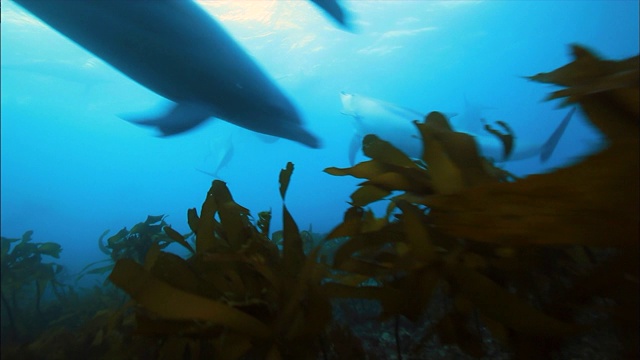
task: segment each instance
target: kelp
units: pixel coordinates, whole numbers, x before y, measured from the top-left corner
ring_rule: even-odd
[[[575,45],[571,48],[576,59],[571,63],[552,72],[529,77],[535,81],[551,82],[568,88],[554,92],[553,98],[564,96],[567,103],[577,103],[591,122],[606,135],[609,145],[601,152],[588,157],[576,165],[547,174],[533,176],[511,184],[486,186],[449,196],[434,197],[423,203],[432,209],[432,216],[439,229],[455,236],[462,236],[476,240],[507,244],[517,238],[519,242],[543,244],[570,244],[594,246],[610,246],[634,249],[638,247],[639,170],[638,119],[638,56],[618,62],[599,59],[585,48]]]
[[[317,261],[318,247],[307,254],[303,251],[303,236],[285,205],[283,205],[282,251],[268,236],[270,212],[261,213],[255,226],[247,209],[236,203],[224,182],[215,180],[207,194],[199,216],[194,208],[188,211],[189,226],[196,235],[194,254],[186,260],[161,250],[159,245],[153,247],[141,266],[132,260],[122,259],[117,262],[109,278],[113,283],[130,294],[138,306],[135,317],[147,336],[160,336],[190,334],[190,341],[174,339],[157,350],[159,355],[171,353],[180,354],[193,353],[194,346],[203,351],[208,348],[216,358],[235,359],[244,356],[255,358],[305,358],[318,352],[318,336],[324,332],[331,318],[331,305],[320,284],[326,273],[326,267]],[[284,201],[294,164],[289,163],[280,173],[280,194]]]
[[[421,122],[415,122],[422,137],[424,150],[421,160],[409,159],[387,142],[372,135],[365,137],[362,150],[372,159],[348,168],[326,168],[328,174],[366,179],[351,196],[353,207],[346,212],[344,221],[329,234],[328,241],[345,235],[349,238],[337,251],[334,261],[335,269],[375,279],[377,286],[354,285],[337,277],[326,286],[329,296],[373,299],[381,302],[383,319],[399,313],[415,321],[429,304],[436,289],[444,291],[454,303],[452,310],[439,320],[433,330],[445,342],[452,342],[476,357],[483,353],[482,335],[465,330],[472,317],[479,319],[504,346],[510,347],[518,358],[548,356],[553,344],[588,328],[575,322],[573,316],[596,296],[614,299],[614,317],[622,333],[635,334],[625,337],[628,353],[637,358],[638,294],[639,153],[638,142],[638,57],[620,61],[600,60],[585,48],[573,45],[575,61],[555,71],[534,76],[529,79],[568,87],[553,93],[550,99],[566,97],[565,104],[577,104],[585,114],[607,137],[610,143],[608,148],[572,166],[549,173],[517,179],[501,171],[479,156],[472,136],[453,131],[442,114],[433,111]],[[393,192],[386,216],[372,221],[362,206],[385,199]],[[512,135],[503,139],[506,154],[516,140]],[[375,230],[365,227],[364,223],[376,223]],[[510,134],[508,126],[501,127]]]
[[[109,256],[109,258],[88,264],[81,271],[76,280],[80,280],[84,276],[92,274],[104,274],[110,272],[119,259],[131,259],[139,263],[143,262],[150,248],[157,245],[160,249],[164,249],[172,243],[177,242],[188,250],[193,253],[194,249],[186,240],[192,234],[181,235],[170,227],[165,220],[165,215],[148,215],[145,221],[136,224],[129,230],[125,227],[113,235],[106,239],[106,245],[104,239],[110,231],[106,229],[98,239],[98,246],[103,253]],[[95,266],[102,263],[108,263],[107,265]]]
[[[637,247],[638,232],[639,178],[638,114],[630,109],[638,109],[638,58],[634,57],[620,62],[600,60],[583,47],[573,45],[575,61],[550,73],[538,74],[530,79],[568,86],[571,95],[565,100],[569,103],[577,102],[592,123],[606,135],[610,145],[605,150],[587,158],[575,165],[549,174],[535,175],[511,184],[491,185],[448,196],[434,197],[423,203],[432,209],[432,215],[440,229],[454,235],[481,241],[508,242],[512,239],[522,239],[528,243]],[[553,98],[566,93],[561,90],[555,92]]]
[[[638,97],[638,57],[619,61],[601,60],[582,47],[572,46],[577,60],[552,72],[535,75],[529,79],[565,86],[551,97],[565,97],[565,104],[578,107],[607,136],[609,147],[568,168],[520,180],[479,155],[473,137],[453,131],[444,115],[434,112],[416,123],[425,150],[419,159],[411,159],[384,140],[369,134],[363,141],[364,154],[371,159],[349,168],[326,168],[328,174],[362,179],[340,224],[325,236],[299,228],[285,203],[294,167],[290,162],[279,175],[283,215],[283,229],[271,233],[271,210],[260,212],[255,220],[248,209],[236,203],[224,181],[213,181],[200,210],[188,209],[186,219],[195,241],[169,227],[162,216],[149,216],[146,221],[105,239],[108,232],[101,234],[98,244],[115,264],[108,279],[132,298],[126,304],[107,287],[97,287],[79,303],[73,290],[67,293],[66,301],[86,310],[81,313],[66,313],[54,321],[60,325],[75,317],[84,322],[73,330],[56,327],[11,355],[15,358],[56,358],[269,359],[371,358],[388,356],[395,342],[395,357],[424,358],[422,350],[435,339],[436,346],[451,345],[475,357],[492,355],[497,343],[518,359],[546,358],[574,336],[612,322],[626,348],[623,355],[612,350],[610,357],[637,358],[638,320]],[[485,128],[502,141],[506,155],[517,140],[506,122],[496,122],[497,128]],[[13,254],[20,239],[2,239],[3,298],[5,289],[5,265]],[[377,348],[363,338],[375,331],[360,324],[378,309],[380,329],[374,334]],[[385,215],[379,217],[364,206],[376,201],[389,201]],[[49,255],[57,253],[54,243],[20,247]],[[167,251],[168,243],[177,243],[189,251],[187,259]],[[86,311],[88,302],[103,309]],[[88,272],[107,272],[111,265]],[[21,243],[29,243],[31,233],[26,233]]]
[[[46,325],[41,304],[44,292],[49,284],[54,292],[63,291],[64,285],[55,277],[63,271],[63,266],[53,262],[47,263],[43,262],[43,256],[58,258],[62,248],[58,243],[52,242],[37,243],[32,241],[33,230],[24,233],[21,238],[1,238],[1,294],[2,306],[9,323],[10,335],[15,340],[19,339],[34,327]]]
[[[123,293],[112,286],[95,286],[90,289],[77,290],[62,281],[64,267],[59,264],[42,262],[44,255],[58,258],[62,249],[59,244],[52,242],[37,243],[32,241],[32,231],[28,231],[20,239],[2,238],[2,345],[2,359],[21,359],[48,358],[56,359],[69,358],[102,358],[103,345],[108,341],[118,343],[117,337],[122,337],[122,331],[106,334],[108,329],[113,329],[117,325],[122,330],[122,313],[115,310],[123,304]],[[44,295],[46,289],[50,289],[55,297]]]
[[[574,61],[551,72],[538,74],[527,78],[534,81],[558,85],[565,88],[550,94],[547,99],[563,99],[563,104],[579,103],[583,108],[593,101],[592,95],[598,95],[599,99],[610,104],[609,108],[614,108],[627,114],[625,118],[637,123],[640,110],[638,104],[640,75],[637,68],[640,61],[638,55],[620,61],[601,59],[590,50],[580,45],[574,44],[570,48]],[[606,133],[605,129],[612,125],[590,116],[590,120],[601,130]]]
[[[62,307],[53,305],[52,319],[34,341],[22,343],[18,346],[14,343],[7,343],[3,341],[2,352],[2,359],[102,359],[109,358],[128,359],[133,358],[133,353],[142,358],[147,358],[151,356],[148,349],[152,349],[154,345],[152,341],[146,342],[142,339],[132,338],[133,323],[129,320],[132,316],[123,316],[128,308],[117,310],[122,304],[122,293],[116,290],[113,286],[105,288],[96,286],[92,290],[81,295],[73,292],[64,299]]]

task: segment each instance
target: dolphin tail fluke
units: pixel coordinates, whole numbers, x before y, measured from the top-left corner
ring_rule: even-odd
[[[360,148],[362,143],[362,139],[358,134],[354,134],[350,142],[349,149],[349,157],[350,165],[353,166],[355,162],[355,158],[357,153]]]
[[[154,127],[160,131],[161,136],[168,136],[178,134],[190,130],[203,122],[207,119],[212,116],[211,110],[199,104],[187,103],[181,103],[172,107],[166,114],[153,118],[133,119],[127,116],[120,116],[125,120],[140,125]]]
[[[547,161],[553,153],[560,139],[564,133],[568,124],[571,119],[574,112],[577,108],[573,107],[556,129],[547,140],[542,147],[540,154],[540,160],[543,162]]]

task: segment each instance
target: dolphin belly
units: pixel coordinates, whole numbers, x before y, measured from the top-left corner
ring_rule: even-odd
[[[209,117],[214,116],[251,130],[296,141],[311,147],[319,147],[319,140],[305,129],[295,107],[259,67],[208,13],[190,0],[129,1],[119,0],[16,0],[16,2],[55,29],[105,61],[135,81],[177,104],[197,104],[199,118],[187,120],[185,125],[167,126],[166,122],[186,121],[182,116],[174,120],[168,115],[161,119],[165,129],[189,130]],[[206,109],[210,116],[202,116],[202,109]],[[170,136],[177,132],[163,133]],[[188,111],[178,111],[184,115]],[[155,126],[153,122],[146,123]]]

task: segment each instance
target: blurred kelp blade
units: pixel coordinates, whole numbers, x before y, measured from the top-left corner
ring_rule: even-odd
[[[638,86],[639,63],[637,56],[621,61],[601,60],[581,46],[576,45],[572,47],[576,60],[554,71],[533,76],[533,80],[553,83],[566,87],[571,93],[565,100],[572,103],[577,102],[592,123],[605,134],[610,142],[609,147],[573,166],[547,174],[535,175],[511,184],[491,184],[448,196],[435,196],[424,203],[430,207],[435,226],[453,235],[483,241],[502,243],[571,244],[637,247],[639,215],[639,182],[638,109],[640,105]],[[475,204],[484,204],[481,208]]]

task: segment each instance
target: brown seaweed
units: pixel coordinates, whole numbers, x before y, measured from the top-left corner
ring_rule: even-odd
[[[442,113],[430,113],[422,123],[415,122],[422,136],[424,166],[411,162],[387,143],[375,138],[362,145],[372,159],[347,169],[329,168],[324,171],[334,175],[349,175],[366,179],[352,196],[352,208],[347,211],[344,222],[336,227],[327,238],[350,237],[336,252],[334,268],[374,279],[379,286],[355,286],[346,278],[326,285],[332,296],[377,299],[383,306],[383,318],[397,313],[414,320],[429,305],[434,288],[444,290],[454,300],[454,310],[441,318],[434,330],[445,341],[453,342],[475,356],[482,353],[481,339],[463,330],[474,313],[503,345],[511,347],[517,356],[524,356],[537,342],[539,351],[536,356],[547,356],[557,338],[565,338],[585,329],[567,314],[578,312],[591,297],[598,296],[612,298],[618,305],[615,312],[619,328],[637,335],[638,316],[618,316],[622,314],[637,314],[639,193],[640,186],[638,134],[638,56],[622,61],[601,60],[581,46],[572,46],[576,61],[555,71],[530,77],[534,81],[552,82],[569,88],[555,92],[550,98],[566,97],[566,103],[577,103],[585,114],[607,137],[611,144],[607,149],[565,169],[520,180],[507,176],[478,155],[472,137],[452,131]],[[402,193],[391,198],[390,209],[397,208],[401,213],[391,216],[391,211],[376,221],[376,230],[364,231],[365,213],[360,207],[385,198],[394,191]],[[576,254],[608,254],[611,248],[621,249],[605,262]],[[627,342],[627,351],[637,357],[637,344]],[[421,289],[417,298],[415,290],[418,283]],[[564,286],[556,277],[566,278]],[[535,299],[535,307],[527,298]]]
[[[143,265],[125,259],[119,260],[109,278],[114,283],[131,295],[138,305],[148,335],[162,336],[168,332],[198,334],[198,347],[210,346],[216,357],[234,359],[241,356],[298,358],[317,351],[317,336],[323,333],[331,317],[329,300],[320,284],[325,275],[325,267],[317,262],[318,248],[304,255],[302,236],[292,216],[284,205],[282,253],[268,237],[268,213],[261,213],[258,224],[253,224],[248,210],[235,202],[223,181],[215,180],[205,199],[199,218],[194,209],[188,211],[189,225],[196,236],[194,254],[186,260],[161,250],[158,245],[152,248]],[[290,162],[280,175],[281,195],[284,200],[293,167]],[[184,353],[192,344],[186,341],[173,342],[170,349],[166,345],[158,351],[162,353],[173,352]],[[170,233],[179,242],[180,234]],[[154,322],[162,323],[161,327],[153,326]]]
[[[611,323],[618,339],[625,345],[624,354],[611,349],[611,357],[638,358],[638,188],[638,57],[617,61],[599,59],[586,48],[573,46],[575,61],[552,72],[535,75],[530,79],[565,86],[551,97],[565,97],[565,103],[577,104],[591,122],[606,135],[610,146],[572,166],[519,180],[479,155],[472,137],[453,131],[442,114],[433,112],[416,124],[426,149],[420,159],[411,159],[385,141],[371,135],[362,142],[368,160],[349,168],[329,168],[324,171],[335,176],[352,176],[364,180],[351,197],[351,205],[340,222],[316,247],[320,236],[310,229],[301,231],[284,203],[294,168],[290,162],[279,175],[284,227],[270,235],[271,211],[260,212],[256,221],[248,209],[236,203],[224,181],[213,181],[200,210],[188,209],[186,218],[195,240],[170,228],[162,216],[153,216],[104,240],[109,232],[102,233],[97,244],[115,265],[108,278],[132,298],[128,303],[112,286],[97,287],[81,297],[71,289],[58,300],[73,310],[58,314],[48,331],[21,348],[3,346],[3,358],[64,358],[269,359],[370,358],[385,356],[395,341],[395,356],[421,357],[423,347],[434,339],[475,357],[491,355],[490,348],[501,347],[519,359],[548,358],[572,338]],[[20,239],[2,238],[2,308],[17,302],[4,297],[21,283],[33,283],[34,255],[56,256],[61,248],[53,243],[32,243],[30,231]],[[388,347],[375,355],[354,322],[355,316],[368,316],[375,310],[387,330],[374,336]],[[386,213],[379,217],[364,206],[376,201],[389,201]],[[165,250],[169,243],[178,243],[189,251],[187,259]],[[334,313],[345,301],[353,305],[339,324]],[[57,274],[60,268],[52,266],[35,285],[40,292],[51,274]],[[509,150],[510,130],[499,124],[505,132],[494,131]],[[107,272],[111,265],[85,272]]]

